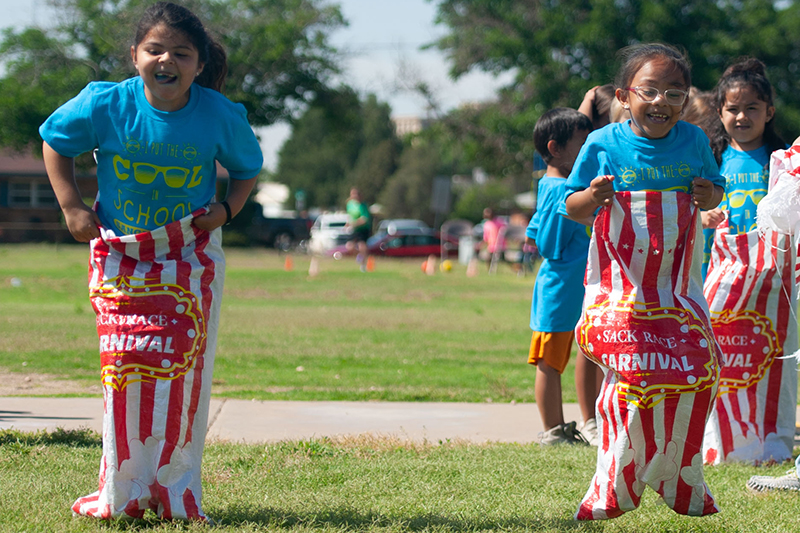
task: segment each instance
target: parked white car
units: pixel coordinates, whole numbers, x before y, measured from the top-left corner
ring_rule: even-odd
[[[310,238],[308,247],[310,252],[320,254],[324,253],[333,248],[346,242],[350,235],[350,229],[345,227],[348,221],[348,215],[345,213],[326,213],[318,216],[310,230]]]
[[[390,234],[394,234],[399,231],[409,230],[416,231],[425,230],[429,229],[428,225],[423,221],[415,219],[388,219],[381,221],[375,234],[384,232]]]

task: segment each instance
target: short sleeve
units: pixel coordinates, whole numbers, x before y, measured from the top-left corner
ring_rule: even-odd
[[[228,172],[232,179],[246,180],[257,176],[263,167],[263,154],[255,134],[246,118],[246,109],[240,104],[231,104],[227,125],[228,133],[220,144],[220,150],[217,155],[217,160]]]
[[[539,223],[540,213],[537,209],[537,212],[532,216],[530,221],[526,229],[526,237],[536,241],[536,239]]]
[[[56,109],[40,127],[39,131],[42,138],[51,148],[61,155],[67,157],[75,157],[81,154],[92,150],[98,146],[98,140],[92,119],[93,100],[99,84],[91,83],[86,87],[75,97]]]
[[[708,143],[708,140],[703,133],[698,136],[698,143],[703,165],[704,173],[703,177],[709,180],[715,185],[722,187],[724,191],[726,187],[726,180],[724,176],[722,176],[718,164]]]
[[[593,179],[599,175],[600,167],[596,144],[588,141],[581,148],[565,185],[565,190],[564,199],[574,192],[583,190],[589,187]]]

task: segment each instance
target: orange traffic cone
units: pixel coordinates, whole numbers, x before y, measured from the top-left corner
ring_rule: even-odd
[[[284,268],[284,270],[288,272],[292,271],[293,267],[293,260],[291,255],[287,255],[285,259]]]
[[[375,261],[374,256],[369,256],[367,260],[366,267],[367,272],[374,272],[375,268]]]

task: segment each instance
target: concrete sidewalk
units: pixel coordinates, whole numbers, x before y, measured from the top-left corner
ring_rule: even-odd
[[[376,402],[341,402],[255,401],[224,399],[212,399],[210,407],[208,440],[254,443],[366,434],[398,437],[405,440],[434,442],[459,439],[474,442],[538,442],[538,435],[543,429],[536,404]],[[0,429],[14,429],[26,431],[87,428],[102,432],[102,398],[66,398],[0,397]],[[580,414],[577,404],[564,404],[565,420],[579,420]]]
[[[448,439],[460,439],[476,442],[538,442],[538,435],[542,428],[536,404],[440,403],[391,402],[321,402],[225,400],[211,399],[208,439],[252,443],[364,434],[396,436],[406,440],[435,442]],[[16,429],[26,431],[87,428],[100,432],[102,427],[102,398],[59,398],[3,397],[0,401],[0,429]],[[577,420],[580,416],[577,404],[568,404],[564,406],[566,420]]]

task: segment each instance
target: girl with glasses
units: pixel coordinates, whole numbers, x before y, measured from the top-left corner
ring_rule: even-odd
[[[103,449],[97,491],[78,499],[71,508],[75,515],[107,519],[122,517],[142,518],[149,508],[163,519],[207,520],[201,505],[201,463],[207,424],[225,262],[221,247],[221,227],[241,210],[263,165],[262,151],[247,120],[245,107],[231,102],[221,94],[227,70],[226,54],[191,11],[175,4],[160,2],[147,7],[140,21],[129,53],[138,75],[120,83],[94,82],[54,112],[40,128],[47,171],[71,234],[80,242],[90,242],[90,296],[97,318],[104,402]],[[74,178],[73,158],[91,150],[96,156],[99,191],[93,209],[84,204]],[[215,198],[217,161],[230,175],[227,198],[219,203]]]
[[[719,394],[706,429],[704,458],[710,464],[735,461],[757,464],[791,459],[794,442],[797,392],[797,374],[794,361],[784,361],[781,357],[797,350],[796,299],[794,295],[794,254],[788,253],[788,236],[757,230],[757,205],[768,191],[770,155],[775,151],[781,154],[786,144],[774,129],[775,111],[772,86],[766,76],[764,63],[754,58],[745,58],[732,65],[725,71],[714,90],[714,97],[719,120],[711,136],[711,145],[727,180],[726,195],[719,207],[704,214],[706,256],[708,263],[704,289],[711,311],[714,330],[723,352]]]
[[[596,404],[599,447],[595,474],[575,517],[580,520],[613,518],[636,508],[647,485],[656,490],[668,506],[679,514],[700,516],[719,511],[704,481],[702,458],[703,429],[716,393],[719,350],[714,340],[702,288],[698,208],[714,209],[722,199],[724,182],[702,129],[680,120],[691,84],[689,62],[675,48],[660,44],[644,44],[622,50],[623,63],[616,80],[616,95],[628,118],[626,122],[609,125],[588,135],[566,183],[564,213],[574,220],[593,225],[586,276],[583,313],[574,333],[582,353],[605,369],[606,375]]]

